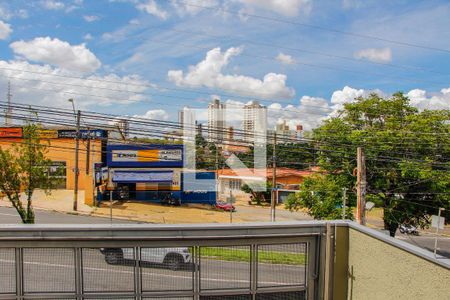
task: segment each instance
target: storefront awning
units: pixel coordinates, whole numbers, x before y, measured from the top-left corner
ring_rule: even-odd
[[[173,171],[115,171],[113,175],[112,181],[118,183],[128,183],[149,182],[172,182],[173,176]]]

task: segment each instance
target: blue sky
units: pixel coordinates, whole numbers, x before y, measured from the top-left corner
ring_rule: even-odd
[[[112,113],[175,120],[178,110],[186,105],[197,108],[202,107],[215,95],[236,105],[255,99],[261,100],[273,110],[269,115],[273,123],[282,118],[311,127],[316,126],[321,119],[354,97],[377,91],[385,95],[398,91],[406,92],[418,108],[450,108],[450,3],[446,1],[373,1],[345,0],[341,1],[273,0],[79,0],[61,1],[53,0],[19,1],[0,1],[0,86],[4,93],[9,78],[13,87],[14,101],[70,108],[66,98],[74,98],[79,108]]]

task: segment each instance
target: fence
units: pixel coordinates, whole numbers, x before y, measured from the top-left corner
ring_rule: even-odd
[[[18,226],[0,227],[0,299],[199,299],[314,299],[320,294],[324,283],[321,276],[325,270],[324,260],[326,239],[324,235],[326,228],[324,223],[296,223],[271,225],[263,224],[228,226],[219,225],[195,226],[100,225],[52,226]]]

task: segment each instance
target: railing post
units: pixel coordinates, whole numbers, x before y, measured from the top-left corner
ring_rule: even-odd
[[[324,295],[323,299],[325,300],[329,300],[330,299],[331,289],[330,290],[331,284],[331,274],[332,252],[332,247],[331,240],[332,242],[331,231],[331,225],[328,221],[326,227],[326,235],[325,256],[324,277]]]
[[[193,246],[192,249],[192,259],[194,267],[193,276],[193,289],[194,299],[196,300],[200,299],[200,269],[199,271],[200,263],[200,250],[199,246]]]
[[[23,287],[24,287],[23,280],[23,255],[22,248],[15,248],[15,262],[16,282],[16,295],[17,299],[21,299],[24,294]]]
[[[135,264],[134,271],[135,285],[135,289],[136,299],[138,300],[142,299],[142,286],[141,271],[140,267],[141,261],[141,249],[140,247],[136,247],[134,248],[135,254]]]
[[[257,275],[258,269],[257,245],[256,244],[252,244],[250,248],[250,276],[250,285],[252,297],[252,299],[256,299],[257,283],[258,273]]]
[[[83,299],[83,281],[82,260],[82,249],[78,247],[74,248],[74,256],[75,262],[74,260],[75,266],[75,289],[77,297],[77,299]]]

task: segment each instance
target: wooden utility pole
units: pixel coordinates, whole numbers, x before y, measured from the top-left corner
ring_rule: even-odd
[[[356,219],[359,224],[365,225],[365,207],[366,185],[366,172],[365,157],[363,149],[359,146],[357,149],[357,210]]]
[[[276,132],[274,132],[273,139],[273,158],[272,156],[273,164],[272,184],[271,205],[271,221],[275,223],[275,212],[277,200],[276,181],[276,167],[277,169],[276,160],[277,160],[276,155],[276,150],[277,136]]]
[[[73,211],[77,211],[78,191],[78,187],[79,167],[78,165],[79,161],[79,147],[80,131],[80,127],[81,111],[79,110],[77,111],[76,128],[76,135],[75,156],[75,166],[74,170],[75,174],[74,191],[73,204]]]

